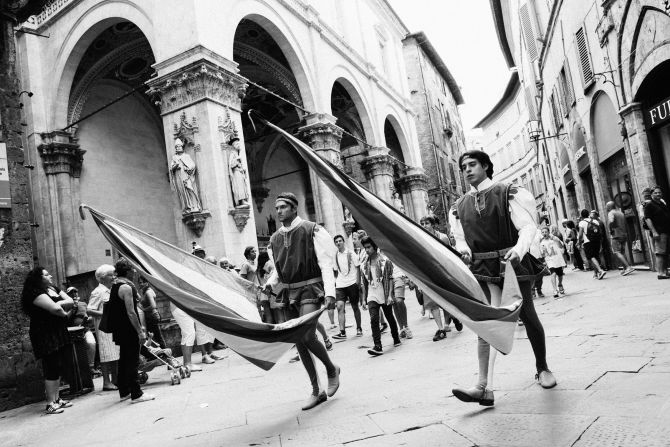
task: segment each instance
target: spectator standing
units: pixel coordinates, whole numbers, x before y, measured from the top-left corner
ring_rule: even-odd
[[[271,314],[269,306],[269,299],[267,295],[260,293],[261,282],[260,273],[256,260],[257,256],[257,252],[255,246],[247,246],[244,251],[244,255],[245,259],[241,265],[239,274],[243,278],[251,282],[256,289],[257,303],[259,310],[259,312],[264,322],[269,323],[271,322]]]
[[[87,304],[80,299],[78,291],[75,287],[69,287],[65,293],[73,299],[73,307],[68,314],[68,327],[81,327],[85,328],[84,334],[84,338],[87,348],[87,356],[89,368],[92,376],[98,376],[102,373],[94,368],[97,345],[95,338],[90,329],[91,320],[87,314]]]
[[[563,278],[564,274],[563,270],[566,265],[563,255],[564,247],[560,239],[556,236],[552,235],[547,227],[541,228],[540,252],[551,274],[551,280],[553,288],[554,298],[558,298],[559,294],[564,296],[565,292],[563,286]]]
[[[338,314],[339,333],[333,336],[334,339],[346,339],[346,317],[345,308],[347,299],[352,307],[356,324],[357,337],[362,336],[361,315],[359,307],[359,298],[360,292],[358,284],[360,279],[358,256],[346,247],[344,238],[341,234],[334,237],[334,242],[337,249],[334,256],[334,267],[337,274],[336,279],[336,306]]]
[[[100,330],[99,327],[105,304],[109,301],[110,294],[110,290],[114,282],[115,274],[114,267],[105,263],[96,269],[95,276],[99,284],[92,292],[88,302],[87,313],[93,317],[100,359],[100,363],[103,380],[103,391],[116,391],[117,373],[117,362],[119,358],[119,348],[113,341],[111,334]]]
[[[593,219],[597,221],[600,228],[601,240],[600,256],[601,264],[604,270],[607,271],[612,267],[611,257],[610,255],[611,249],[609,241],[606,235],[608,232],[607,228],[604,222],[600,219],[598,210],[592,210],[590,216]]]
[[[58,414],[73,404],[59,397],[60,378],[63,368],[63,360],[67,352],[66,347],[71,343],[67,327],[68,312],[73,306],[73,299],[53,285],[52,277],[47,270],[40,266],[36,266],[27,275],[22,292],[22,309],[30,318],[29,334],[35,358],[42,361],[47,403],[45,410],[46,414]]]
[[[134,284],[127,278],[132,269],[131,265],[125,258],[121,258],[115,264],[116,280],[111,289],[109,303],[109,323],[114,341],[120,348],[120,356],[118,366],[118,388],[121,402],[131,398],[131,403],[138,403],[153,400],[155,396],[142,392],[137,373],[139,365],[140,346],[146,341],[146,335],[140,323],[137,308],[140,299],[139,294]]]
[[[579,223],[579,230],[578,239],[583,248],[587,258],[591,263],[594,270],[594,278],[601,280],[607,273],[602,269],[598,260],[599,256],[602,236],[599,223],[598,221],[589,217],[590,212],[584,208],[581,212],[582,219]]]
[[[583,260],[578,247],[577,230],[575,225],[572,220],[566,220],[563,224],[565,231],[566,250],[567,250],[570,257],[570,260],[573,265],[573,270],[584,270],[584,265]]]
[[[651,232],[654,244],[654,249],[656,257],[658,277],[659,280],[670,278],[667,271],[668,265],[667,261],[670,248],[670,209],[663,199],[662,189],[656,185],[651,192],[651,200],[644,206],[644,215],[646,224]]]
[[[621,275],[626,276],[633,272],[634,270],[628,262],[625,256],[625,248],[627,244],[627,239],[626,222],[624,214],[616,208],[616,204],[612,201],[606,203],[606,208],[608,212],[608,224],[609,230],[612,240],[612,252],[622,264],[623,268]]]

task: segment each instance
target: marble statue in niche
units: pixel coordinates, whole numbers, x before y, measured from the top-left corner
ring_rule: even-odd
[[[196,177],[197,170],[196,165],[191,156],[184,152],[184,143],[178,137],[175,141],[175,153],[172,158],[170,168],[170,177],[177,193],[183,214],[188,214],[202,211],[202,207],[200,197],[197,186]]]
[[[231,181],[231,187],[233,198],[233,206],[236,208],[249,208],[249,195],[247,185],[247,173],[240,152],[241,150],[239,137],[232,134],[228,141],[229,146],[233,148],[229,157],[229,173]]]

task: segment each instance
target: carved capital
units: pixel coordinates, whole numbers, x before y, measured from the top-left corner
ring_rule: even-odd
[[[361,162],[361,166],[364,172],[365,176],[369,179],[376,176],[383,175],[393,176],[393,162],[391,157],[387,154],[378,154],[376,155],[371,155],[367,157]]]
[[[396,183],[402,194],[408,193],[419,190],[427,191],[428,178],[425,174],[421,173],[416,173],[414,174],[409,174],[402,177],[397,180]]]
[[[339,152],[342,135],[342,129],[334,124],[329,122],[318,122],[301,127],[298,131],[301,137],[317,152],[330,150]]]
[[[201,59],[171,73],[146,82],[149,87],[148,94],[155,96],[163,114],[169,113],[191,105],[197,102],[207,99],[239,110],[241,106],[241,100],[245,95],[247,86],[245,78],[229,71],[205,59]]]
[[[210,211],[205,210],[196,212],[186,213],[182,214],[182,220],[191,230],[195,235],[199,237],[202,233],[204,229],[205,225],[206,218],[211,217]]]
[[[80,178],[83,160],[83,156],[86,151],[82,150],[71,133],[65,131],[57,130],[55,131],[40,134],[43,143],[38,146],[38,151],[43,161],[45,172],[48,175],[53,175],[61,173],[67,173],[73,177]]]
[[[251,212],[251,208],[236,208],[229,210],[228,214],[232,216],[235,223],[237,227],[238,231],[242,231],[246,225],[250,217]]]

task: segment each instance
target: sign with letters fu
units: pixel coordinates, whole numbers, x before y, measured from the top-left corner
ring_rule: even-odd
[[[8,165],[7,158],[6,143],[0,141],[0,208],[11,208],[11,202]]]
[[[670,123],[670,98],[666,98],[662,103],[657,104],[650,108],[645,110],[645,118],[647,125],[647,129],[651,129],[662,125]]]

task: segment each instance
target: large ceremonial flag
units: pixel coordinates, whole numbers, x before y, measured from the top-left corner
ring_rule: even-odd
[[[462,262],[458,253],[443,244],[420,226],[369,191],[327,160],[320,157],[308,146],[293,136],[266,120],[261,121],[284,136],[309,166],[351,212],[355,219],[391,261],[402,269],[429,297],[505,355],[511,351],[521,304],[520,293],[504,293],[500,308],[488,304],[483,291],[467,266]],[[506,278],[511,284],[510,290],[519,290],[512,270]]]
[[[129,260],[138,271],[154,287],[162,292],[178,307],[194,319],[230,348],[262,369],[269,370],[287,350],[303,337],[308,330],[314,331],[321,310],[281,324],[274,325],[261,322],[256,305],[256,290],[254,285],[236,274],[209,263],[163,241],[83,204],[80,210],[83,218],[83,208],[88,209],[103,235],[118,252]]]

